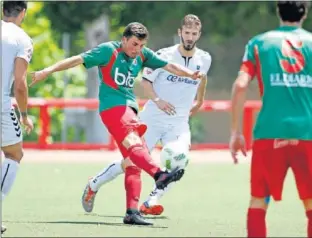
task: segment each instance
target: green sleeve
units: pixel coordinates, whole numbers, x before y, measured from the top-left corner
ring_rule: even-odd
[[[113,46],[109,43],[102,43],[94,48],[81,54],[82,57],[84,62],[84,66],[88,69],[93,67],[95,66],[99,66],[106,65],[109,61],[112,55],[113,51]]]
[[[248,61],[253,63],[254,65],[255,63],[254,41],[253,39],[249,41],[245,47],[245,50],[243,58],[243,62],[244,62]]]
[[[143,66],[146,67],[153,69],[155,69],[162,68],[168,64],[168,61],[167,61],[163,59],[154,52],[151,50],[147,48],[144,48],[143,53],[143,54],[145,58]]]

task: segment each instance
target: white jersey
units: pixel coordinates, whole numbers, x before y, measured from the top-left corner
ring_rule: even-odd
[[[167,71],[161,68],[153,71],[149,68],[144,68],[142,77],[147,80],[153,83],[153,87],[158,97],[172,104],[175,108],[176,114],[170,116],[158,108],[154,102],[150,100],[146,103],[143,109],[140,113],[140,117],[144,118],[148,117],[155,118],[160,123],[170,122],[179,120],[188,121],[191,108],[192,108],[199,84],[200,84],[200,80],[194,80],[190,78],[181,77],[174,75]],[[156,53],[168,61],[182,65],[193,71],[200,71],[205,74],[207,74],[211,65],[211,58],[210,54],[200,49],[196,48],[193,57],[185,57],[181,55],[178,49],[179,45],[174,45],[174,46],[162,49]]]
[[[25,59],[29,63],[32,57],[33,49],[32,41],[30,37],[25,33],[23,29],[13,23],[2,21],[1,20],[2,36],[2,75],[1,79],[2,91],[2,112],[10,112],[11,110],[12,104],[10,96],[11,92],[11,88],[13,83],[14,77],[14,71],[15,59],[19,57]]]

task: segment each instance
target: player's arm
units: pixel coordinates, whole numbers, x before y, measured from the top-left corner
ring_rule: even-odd
[[[198,112],[203,104],[203,103],[205,99],[206,90],[208,78],[207,80],[207,75],[205,75],[202,79],[198,88],[197,93],[196,101],[192,108],[190,112],[190,116],[191,116]]]
[[[163,111],[169,115],[173,115],[177,112],[175,112],[175,107],[171,104],[159,98],[153,87],[153,83],[157,78],[160,72],[160,69],[154,70],[154,71],[146,67],[143,71],[142,81],[141,84],[144,90],[145,95],[156,104],[159,109]]]
[[[27,77],[27,73],[28,65],[32,57],[33,50],[32,41],[28,38],[22,38],[18,43],[18,50],[17,55],[15,59],[14,66],[14,83],[13,90],[15,99],[20,112],[22,122],[25,126],[28,133],[33,129],[33,123],[28,117],[27,109],[28,105],[28,94]]]
[[[241,134],[240,121],[241,115],[243,114],[243,110],[246,97],[246,93],[248,88],[249,83],[252,79],[250,75],[248,73],[244,72],[240,72],[239,76],[238,76],[233,84],[232,88],[231,105],[232,103],[231,112],[231,134]]]
[[[240,122],[240,118],[243,112],[244,105],[247,91],[250,81],[254,78],[256,69],[253,47],[252,43],[249,42],[246,47],[242,64],[241,65],[239,73],[235,81],[232,86],[231,105],[231,134],[241,134]]]
[[[191,78],[196,79],[203,76],[200,76],[199,72],[197,72],[197,74],[191,70],[181,65],[174,63],[169,62],[162,68],[165,70],[171,73],[181,77],[187,77]]]
[[[28,98],[27,74],[28,63],[25,59],[18,57],[15,59],[14,76],[14,86],[13,91],[14,89],[14,94],[21,116],[27,116]]]
[[[162,68],[167,71],[178,76],[183,77],[188,77],[194,79],[201,78],[204,76],[199,71],[195,72],[194,72],[183,66],[175,63],[169,62],[167,60],[163,59],[152,51],[152,50],[145,48],[144,53],[144,54],[146,58],[144,62],[144,66],[153,69]]]
[[[190,112],[190,116],[194,115],[197,111],[198,112],[202,105],[205,99],[206,90],[207,86],[208,79],[207,75],[210,69],[212,61],[211,55],[207,52],[205,52],[202,57],[202,59],[204,67],[203,73],[204,73],[197,91],[196,103],[193,106]]]
[[[231,107],[231,129],[230,127],[231,132],[230,145],[229,145],[234,163],[238,162],[237,156],[237,152],[240,151],[246,156],[246,152],[245,141],[243,136],[241,132],[240,124],[240,119],[242,115],[247,92],[248,86],[250,82],[253,78],[255,74],[256,68],[254,53],[253,49],[253,45],[250,41],[246,47],[242,65],[241,65],[239,74],[232,86]]]
[[[100,65],[105,65],[107,62],[110,56],[111,52],[110,48],[104,43],[90,50],[79,55],[74,56],[61,60],[54,64],[40,71],[32,73],[32,80],[33,80],[31,85],[43,80],[53,73],[66,70],[77,66],[82,64],[87,68],[89,68]]]

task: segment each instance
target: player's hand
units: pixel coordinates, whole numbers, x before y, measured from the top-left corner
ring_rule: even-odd
[[[205,76],[204,75],[203,73],[199,71],[195,71],[191,77],[194,81],[195,80],[199,78],[201,79]]]
[[[47,70],[43,69],[43,70],[30,73],[32,81],[30,85],[29,85],[30,87],[45,79],[49,76],[49,72]]]
[[[232,159],[233,157],[234,164],[237,164],[238,162],[238,160],[237,155],[240,150],[245,157],[247,155],[246,150],[245,140],[243,135],[238,133],[233,133],[230,140],[229,146],[231,153]]]
[[[176,114],[175,107],[171,104],[161,99],[159,99],[159,100],[155,102],[158,108],[163,111],[169,115],[173,115]]]
[[[23,116],[21,119],[21,124],[24,125],[27,135],[28,134],[32,131],[34,127],[31,118],[28,117],[30,116]]]
[[[202,105],[203,104],[197,104],[193,106],[190,112],[190,116],[189,114],[190,117],[197,113],[200,109]]]

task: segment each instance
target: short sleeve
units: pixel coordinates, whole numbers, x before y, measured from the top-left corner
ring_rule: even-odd
[[[165,67],[168,63],[168,61],[162,58],[154,52],[151,50],[147,48],[144,48],[143,54],[145,59],[144,60],[143,66],[146,67],[153,69],[161,68]]]
[[[20,40],[18,42],[18,48],[16,57],[24,59],[27,63],[31,63],[30,62],[32,58],[33,52],[33,45],[32,41],[29,36],[27,36],[20,38]]]
[[[245,47],[245,50],[242,62],[240,69],[240,72],[243,72],[249,74],[250,77],[253,78],[255,74],[256,70],[255,54],[254,49],[254,44],[252,40],[251,39]]]
[[[203,58],[203,63],[204,65],[202,74],[203,73],[207,75],[210,69],[212,61],[212,59],[211,55],[207,52],[206,51],[203,55],[202,60]]]
[[[99,66],[106,65],[109,61],[112,55],[114,50],[112,45],[108,43],[103,43],[90,50],[83,53],[81,55],[83,59],[84,65],[87,69],[97,66]]]
[[[146,67],[146,68],[143,69],[143,71],[142,78],[151,82],[154,82],[158,76],[160,72],[163,69],[159,68],[155,70]]]

